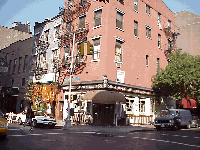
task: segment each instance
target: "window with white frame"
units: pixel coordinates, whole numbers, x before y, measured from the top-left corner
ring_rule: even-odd
[[[159,29],[162,29],[161,20],[161,15],[162,14],[158,13],[158,21]]]
[[[146,4],[146,14],[150,16],[151,15],[150,10],[150,6]]]
[[[171,51],[172,49],[172,43],[171,39],[168,39],[168,50]]]
[[[93,39],[93,49],[94,47],[93,52],[93,60],[97,60],[100,59],[100,38],[95,38],[97,39]]]
[[[54,29],[55,33],[55,39],[58,39],[59,36],[60,26],[56,26]]]
[[[102,10],[103,9],[97,9],[99,10],[94,11],[94,27],[102,25],[101,24]]]
[[[168,20],[168,31],[171,31],[171,22],[172,21]]]
[[[136,21],[134,21],[134,35],[138,37],[138,22]]]
[[[137,11],[138,11],[138,0],[134,0],[134,10]]]
[[[118,11],[117,10],[116,19],[116,27],[122,29],[123,29],[123,16],[124,14]]]
[[[157,58],[157,63],[156,63],[157,65],[157,69],[161,68],[160,67],[160,58]]]
[[[44,31],[45,36],[44,34],[44,39],[47,43],[49,39],[48,38],[49,34],[49,30],[45,30],[47,31]]]
[[[115,49],[115,62],[122,62],[122,44],[124,43],[120,42],[122,41],[116,40]]]
[[[148,26],[146,26],[146,37],[151,38],[151,32],[152,28]]]
[[[139,101],[139,112],[145,112],[145,100],[141,99]]]
[[[72,21],[67,21],[66,26],[66,35],[70,35],[71,33],[71,27]]]
[[[134,103],[134,99],[126,99],[126,104],[127,108],[126,106],[127,110],[128,111],[133,111],[134,107],[133,105]]]
[[[149,66],[149,57],[150,56],[146,55],[146,66]]]
[[[158,34],[158,48],[161,48],[161,36],[162,35]]]

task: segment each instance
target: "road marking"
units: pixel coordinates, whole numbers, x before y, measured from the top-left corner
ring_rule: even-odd
[[[156,139],[149,139],[152,140],[158,140]]]
[[[40,139],[43,141],[49,141],[50,142],[55,141],[57,140],[47,139]]]
[[[168,134],[159,134],[162,135],[170,135]]]
[[[127,137],[125,136],[114,136],[117,137]]]
[[[200,138],[200,137],[193,137],[196,138]]]
[[[149,134],[155,134],[153,133],[146,133]]]
[[[177,142],[170,142],[173,143],[179,143]]]
[[[187,145],[190,146],[198,146],[196,145]]]
[[[9,130],[21,130],[19,129],[6,129]]]
[[[65,134],[63,133],[44,133],[47,134]]]
[[[181,136],[179,135],[171,135],[174,136]]]
[[[183,137],[190,137],[188,136],[180,136]]]
[[[87,134],[91,133],[102,134],[102,133],[90,132],[72,132],[75,133],[89,133]]]
[[[178,143],[176,144],[180,144],[180,145],[185,143]]]
[[[42,134],[26,134],[29,135],[44,135]]]
[[[10,136],[27,136],[25,135],[7,135]]]

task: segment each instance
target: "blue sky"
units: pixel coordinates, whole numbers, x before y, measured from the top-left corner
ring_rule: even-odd
[[[57,15],[59,11],[58,7],[64,5],[65,0],[0,0],[0,25],[3,26],[7,27],[11,27],[13,22],[17,21],[18,22],[25,23],[26,21],[30,21],[31,26],[31,30],[33,33],[33,29],[35,22],[41,22],[45,20],[45,18],[51,18]],[[185,10],[192,12],[196,14],[200,15],[200,10],[199,8],[200,0],[163,0],[163,1],[168,7],[172,12],[177,12]]]

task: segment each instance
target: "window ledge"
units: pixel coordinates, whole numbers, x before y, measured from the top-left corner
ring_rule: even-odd
[[[153,40],[152,39],[152,38],[146,36],[146,38]]]
[[[100,61],[100,59],[92,59],[91,62],[95,62]]]
[[[121,62],[114,60],[115,63],[123,64],[123,62]]]
[[[118,29],[123,32],[124,32],[124,30],[118,27],[115,28]]]
[[[135,12],[140,13],[138,11],[134,9]]]
[[[92,29],[100,28],[102,26],[100,25],[93,27]]]
[[[139,37],[135,35],[133,36],[139,39]]]
[[[147,15],[151,17],[151,15],[146,13]]]
[[[146,67],[149,67],[149,65],[146,65]]]
[[[160,48],[159,46],[158,48],[162,50],[161,46]]]

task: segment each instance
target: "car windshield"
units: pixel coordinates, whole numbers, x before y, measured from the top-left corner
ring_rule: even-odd
[[[170,115],[175,116],[176,115],[176,112],[174,110],[170,110]],[[178,114],[178,111],[177,113]]]
[[[2,115],[4,114],[0,112],[0,118],[1,118],[5,117]]]
[[[170,112],[167,110],[162,110],[159,115],[159,116],[163,116],[170,115]]]

